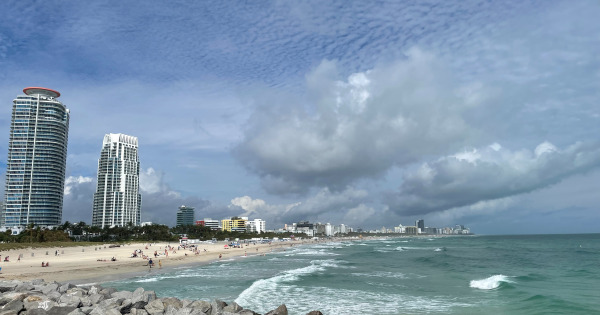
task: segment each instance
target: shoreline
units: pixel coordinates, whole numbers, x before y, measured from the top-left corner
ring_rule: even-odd
[[[179,244],[166,242],[156,243],[133,243],[111,248],[109,243],[101,245],[66,247],[38,248],[34,249],[30,248],[5,251],[0,252],[0,280],[25,280],[43,279],[48,282],[53,281],[79,284],[102,283],[124,278],[130,278],[143,275],[150,271],[158,273],[164,273],[180,267],[189,267],[209,264],[219,260],[219,255],[224,259],[235,257],[262,255],[274,251],[282,250],[286,247],[317,243],[324,241],[302,240],[264,244],[247,243],[241,248],[233,248],[225,249],[224,245],[228,242],[206,243],[198,243],[199,256],[189,249],[178,248]],[[154,267],[150,269],[148,265],[148,260],[140,257],[134,258],[129,257],[135,250],[140,250],[154,261]],[[42,267],[42,262],[49,263],[49,267]],[[161,255],[154,259],[155,251]],[[4,261],[6,256],[10,257],[8,262]],[[111,261],[112,257],[116,257],[116,261]],[[164,255],[167,248],[168,255]],[[22,258],[18,262],[19,254]],[[163,267],[159,267],[159,260]]]

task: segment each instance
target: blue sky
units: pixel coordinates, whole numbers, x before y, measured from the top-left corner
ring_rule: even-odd
[[[0,173],[4,174],[10,124],[11,102],[26,86],[43,86],[61,91],[61,100],[71,111],[67,176],[63,220],[90,222],[97,162],[104,133],[125,133],[139,137],[141,166],[142,220],[173,225],[178,205],[196,206],[197,218],[242,215],[266,219],[270,229],[302,219],[366,228],[391,227],[423,218],[429,226],[464,224],[481,234],[598,232],[600,196],[597,188],[600,181],[600,89],[600,3],[593,1],[359,1],[153,2],[3,1],[0,6],[0,97],[6,106],[0,106],[0,157]]]

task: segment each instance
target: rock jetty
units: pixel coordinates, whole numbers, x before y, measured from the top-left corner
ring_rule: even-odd
[[[243,308],[234,302],[229,304],[220,300],[208,301],[195,301],[170,297],[164,298],[158,298],[154,291],[146,291],[142,288],[138,288],[134,292],[126,291],[118,291],[113,288],[105,288],[99,285],[78,286],[68,283],[46,282],[42,280],[23,281],[13,280],[11,281],[0,281],[0,315],[119,315],[123,314],[140,315],[155,315],[159,314],[170,315],[258,315],[261,314]],[[287,307],[283,304],[264,315],[288,315]],[[306,315],[322,315],[321,311],[311,311]]]

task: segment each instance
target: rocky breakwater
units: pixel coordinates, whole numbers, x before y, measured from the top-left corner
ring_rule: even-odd
[[[68,283],[46,282],[42,280],[35,280],[26,282],[14,280],[12,281],[0,281],[0,315],[36,315],[40,314],[51,315],[119,315],[123,314],[142,315],[153,315],[157,314],[176,315],[257,315],[258,313],[243,308],[234,302],[229,304],[219,300],[215,300],[210,302],[204,301],[181,300],[176,298],[157,298],[155,291],[146,291],[141,287],[133,292],[125,291],[118,291],[112,288],[104,288],[100,285],[82,286],[76,286]],[[277,309],[270,311],[265,315],[288,315],[287,307],[282,304]],[[323,315],[318,311],[312,311],[306,315]]]

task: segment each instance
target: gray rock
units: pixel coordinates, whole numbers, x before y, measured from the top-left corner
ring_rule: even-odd
[[[69,313],[73,311],[78,308],[71,306],[55,306],[46,311],[46,314],[49,315],[64,315]]]
[[[179,309],[175,307],[172,305],[166,305],[164,313],[166,315],[179,315]]]
[[[311,311],[305,315],[323,315],[323,313],[317,310],[313,311]]]
[[[80,310],[85,314],[90,314],[91,312],[94,308],[94,306],[90,306],[92,307],[82,307],[78,309]]]
[[[131,315],[148,315],[148,314],[144,309],[140,309],[132,308],[130,312]]]
[[[85,296],[81,298],[81,306],[79,307],[87,306],[91,306],[92,304],[92,303],[89,296]]]
[[[227,303],[217,299],[217,300],[212,301],[211,304],[212,309],[210,314],[213,315],[218,315],[222,314],[223,308],[227,306]]]
[[[79,309],[76,309],[71,312],[66,315],[87,315]]]
[[[236,314],[241,315],[258,315],[258,313],[253,312],[255,311],[247,310],[242,310]]]
[[[68,283],[66,283],[62,285],[58,288],[58,292],[60,293],[64,293],[68,291],[66,290],[77,287],[75,285]]]
[[[106,298],[110,298],[112,293],[117,292],[117,290],[113,288],[103,288],[99,293],[104,295]]]
[[[282,304],[274,310],[271,311],[265,314],[266,315],[288,315],[287,306],[286,308],[285,304]]]
[[[163,298],[161,299],[165,307],[165,311],[168,306],[172,306],[178,309],[183,307],[182,303],[179,299],[171,297],[167,298]]]
[[[96,307],[91,311],[89,315],[121,315],[121,313],[117,310],[112,308],[108,308]]]
[[[94,294],[98,294],[103,288],[101,286],[97,285],[92,285],[88,290],[88,294],[90,295]]]
[[[4,281],[1,281],[0,284],[0,293],[8,292],[9,291],[13,291],[15,287],[16,288],[18,284],[16,283]]]
[[[39,285],[44,283],[44,280],[42,279],[33,279],[35,280],[31,280],[30,283],[35,286],[35,285]]]
[[[61,296],[58,302],[60,306],[72,306],[76,308],[82,306],[81,296],[73,295],[66,294]]]
[[[42,292],[44,295],[48,295],[52,292],[57,292],[59,285],[55,283],[52,283],[48,284],[42,288]]]
[[[95,293],[97,294],[95,294],[89,295],[88,298],[92,305],[93,305],[97,304],[105,299],[104,295]]]
[[[74,287],[75,288],[71,288],[66,291],[65,294],[81,297],[82,297],[88,294],[86,290],[82,288]]]
[[[236,313],[242,310],[243,308],[236,303],[237,302],[232,302],[232,304],[228,305],[227,306],[223,308],[223,311],[229,312]]]
[[[25,311],[27,312],[23,312],[20,314],[27,315],[45,315],[47,314],[46,310],[42,309],[33,309],[29,310]]]
[[[111,299],[106,299],[102,301],[98,304],[98,307],[105,309],[115,309],[121,306],[121,305],[124,300],[125,299],[119,298],[109,298]]]
[[[18,315],[19,313],[13,310],[8,310],[4,311],[0,311],[0,315]]]
[[[10,302],[14,300],[20,300],[22,301],[27,295],[23,293],[15,292],[4,292],[0,297],[0,306],[3,305],[5,305]]]
[[[29,283],[25,282],[25,283],[20,284],[15,287],[14,291],[20,292],[24,292],[31,291],[35,289],[35,287]]]
[[[194,301],[186,299],[182,299],[181,301],[182,303],[182,308],[186,308]]]
[[[49,298],[44,296],[32,295],[23,299],[23,301],[25,309],[29,310],[33,309],[44,308],[49,309],[51,306],[55,306],[55,302],[49,300]]]
[[[159,314],[163,314],[165,308],[163,302],[159,299],[155,299],[146,305],[144,309],[151,315]]]
[[[126,291],[118,291],[111,294],[112,299],[113,298],[119,298],[128,299],[132,299],[132,292]]]
[[[210,303],[206,301],[194,301],[186,307],[191,308],[197,310],[198,310],[205,314],[211,314],[211,310],[212,308],[211,303]]]
[[[50,300],[58,302],[61,296],[62,296],[59,292],[55,291],[51,291],[50,293],[44,295],[50,299]]]
[[[5,311],[14,311],[18,313],[19,312],[24,309],[24,304],[21,299],[13,299],[2,307],[0,310],[0,311],[4,312]]]

